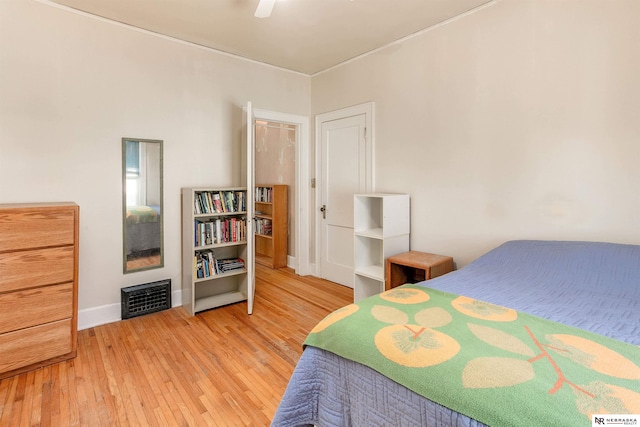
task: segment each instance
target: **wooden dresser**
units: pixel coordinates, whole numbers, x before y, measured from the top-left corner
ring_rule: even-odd
[[[77,348],[77,311],[79,207],[73,203],[37,203],[31,204],[0,204],[0,379],[43,366],[75,357]]]

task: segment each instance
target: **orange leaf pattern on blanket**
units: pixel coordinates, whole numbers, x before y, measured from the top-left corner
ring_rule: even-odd
[[[587,339],[581,337],[565,334],[550,334],[545,337],[549,342],[547,347],[559,354],[581,365],[607,375],[619,378],[632,379],[640,379],[640,367],[618,353],[602,345]]]
[[[355,304],[351,304],[344,307],[333,312],[321,321],[312,329],[310,333],[316,333],[322,331],[333,324],[351,315],[359,310],[359,306]]]
[[[385,292],[379,295],[382,299],[393,303],[404,304],[415,304],[422,303],[428,301],[430,297],[427,292],[417,289],[408,288],[404,288],[400,287]]]
[[[393,325],[382,328],[375,334],[375,344],[379,351],[388,359],[400,365],[410,367],[425,367],[437,365],[454,357],[460,351],[460,346],[457,341],[444,333],[417,325]]]
[[[492,304],[474,299],[464,296],[460,296],[451,302],[453,307],[460,312],[469,316],[485,320],[504,322],[509,322],[517,319],[517,312],[512,309]]]
[[[589,395],[574,389],[574,393],[576,397],[576,405],[579,411],[584,414],[590,419],[593,414],[635,414],[640,413],[640,393],[628,389],[623,387],[613,385],[598,381],[594,381],[586,385],[580,387],[589,392]]]

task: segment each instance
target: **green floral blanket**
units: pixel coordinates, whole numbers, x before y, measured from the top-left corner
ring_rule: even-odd
[[[354,304],[349,305],[329,315],[312,330],[303,344],[320,348],[368,366],[404,386],[444,406],[491,426],[527,426],[531,425],[576,426],[589,425],[592,414],[640,414],[640,347],[544,319],[469,298],[415,285],[404,285]]]

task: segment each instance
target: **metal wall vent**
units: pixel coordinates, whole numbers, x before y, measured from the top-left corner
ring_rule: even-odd
[[[165,280],[127,287],[121,289],[121,319],[127,319],[171,308],[171,279]]]

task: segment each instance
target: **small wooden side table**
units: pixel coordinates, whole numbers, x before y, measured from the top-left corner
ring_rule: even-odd
[[[417,282],[431,279],[453,271],[453,259],[452,257],[415,251],[410,251],[387,258],[386,265],[386,272],[385,291],[407,283],[417,283]]]

